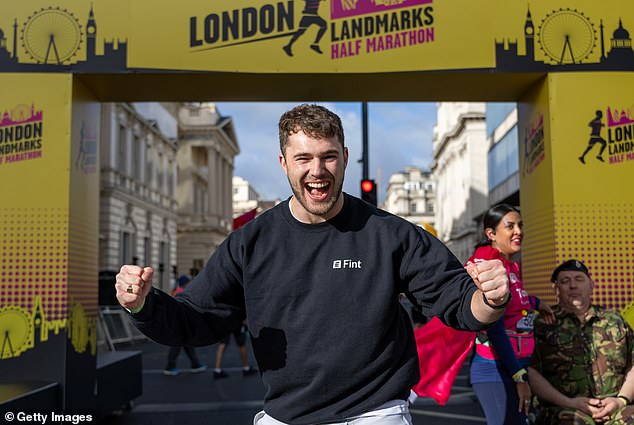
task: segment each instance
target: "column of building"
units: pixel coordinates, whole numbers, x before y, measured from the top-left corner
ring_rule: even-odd
[[[216,210],[217,202],[216,204],[217,195],[219,188],[215,183],[217,180],[218,168],[216,148],[213,146],[207,148],[207,158],[208,178],[207,187],[208,195],[207,214],[211,216],[217,216],[218,214]]]

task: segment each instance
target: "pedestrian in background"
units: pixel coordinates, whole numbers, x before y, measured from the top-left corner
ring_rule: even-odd
[[[535,311],[539,310],[546,322],[553,322],[552,309],[536,297],[528,295],[522,282],[519,265],[512,259],[520,252],[523,236],[523,225],[521,215],[517,209],[507,204],[500,204],[488,209],[483,218],[483,236],[468,264],[477,264],[482,261],[497,259],[501,260],[508,274],[511,295],[511,299],[502,319],[489,329],[476,333],[475,352],[470,369],[470,381],[484,411],[488,425],[503,425],[526,424],[531,400],[531,390],[527,381],[527,368],[534,348],[533,327]]]
[[[535,323],[535,351],[530,363],[529,374],[531,386],[540,403],[540,414],[537,419],[537,424],[552,425],[592,425],[602,423],[609,425],[634,424],[634,376],[633,366],[634,348],[634,332],[620,313],[592,303],[594,284],[587,267],[581,262],[573,259],[564,262],[555,269],[551,277],[559,303],[553,307],[555,322],[550,324],[538,316]]]
[[[348,158],[340,117],[320,105],[300,105],[283,114],[279,122],[280,150],[279,161],[294,195],[229,235],[182,294],[175,299],[152,287],[153,268],[123,265],[116,279],[117,298],[141,331],[158,342],[170,344],[205,345],[219,341],[248,318],[254,353],[266,388],[264,410],[255,416],[254,425],[283,424],[345,423],[394,425],[412,424],[406,399],[412,386],[418,381],[418,362],[410,319],[398,300],[402,292],[429,317],[435,316],[451,327],[478,331],[499,319],[510,298],[507,273],[500,261],[486,261],[464,268],[443,244],[419,227],[341,191]]]
[[[248,329],[245,321],[242,325],[232,332],[235,341],[238,347],[240,358],[242,365],[242,372],[243,376],[249,376],[258,373],[256,369],[250,366],[246,344],[248,337]],[[231,333],[220,341],[217,348],[215,362],[215,367],[213,373],[214,379],[226,378],[230,375],[222,369],[222,364],[225,351],[230,341]]]
[[[199,373],[206,370],[207,366],[199,361],[195,348],[191,346],[170,346],[168,354],[167,364],[164,371],[164,375],[173,376],[177,375],[181,372],[176,366],[178,357],[182,348],[185,352],[191,363],[191,369],[189,369],[189,373]],[[172,292],[172,296],[176,296],[184,290],[191,280],[189,276],[182,275],[178,278],[176,287]]]

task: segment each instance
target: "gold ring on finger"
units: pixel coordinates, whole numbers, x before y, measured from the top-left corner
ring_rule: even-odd
[[[132,285],[129,285],[126,290],[127,293],[131,294],[133,293],[133,289]]]

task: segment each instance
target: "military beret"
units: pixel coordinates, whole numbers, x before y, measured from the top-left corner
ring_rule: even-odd
[[[588,276],[589,276],[589,272],[587,267],[581,262],[575,259],[571,259],[564,262],[555,268],[552,274],[551,278],[551,282],[556,283],[558,275],[561,271],[578,271],[582,272]]]

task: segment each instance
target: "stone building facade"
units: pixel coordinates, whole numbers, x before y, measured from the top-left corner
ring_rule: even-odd
[[[178,221],[177,241],[178,245],[177,266],[180,273],[194,274],[201,269],[211,254],[224,239],[232,229],[233,210],[232,201],[232,182],[235,156],[239,153],[239,147],[232,119],[221,115],[213,103],[188,103],[180,106],[178,113],[179,148],[177,153],[178,173],[176,194]]]
[[[102,107],[100,135],[100,168],[101,172],[99,246],[99,272],[117,272],[122,264],[151,265],[156,271],[154,284],[164,290],[171,290],[175,275],[177,240],[176,236],[177,216],[176,184],[177,172],[177,149],[176,118],[173,107],[168,104],[103,103]]]
[[[480,235],[477,218],[488,206],[487,162],[488,143],[486,135],[485,116],[485,103],[441,102],[437,108],[437,123],[434,128],[433,141],[433,161],[431,167],[433,178],[436,182],[436,228],[439,239],[443,241],[462,262],[466,261],[471,254]]]
[[[435,183],[432,178],[430,171],[426,171],[414,166],[407,166],[404,171],[394,174],[390,177],[383,207],[386,211],[399,216],[413,223],[425,227],[435,227],[435,204],[436,200],[435,191]]]

